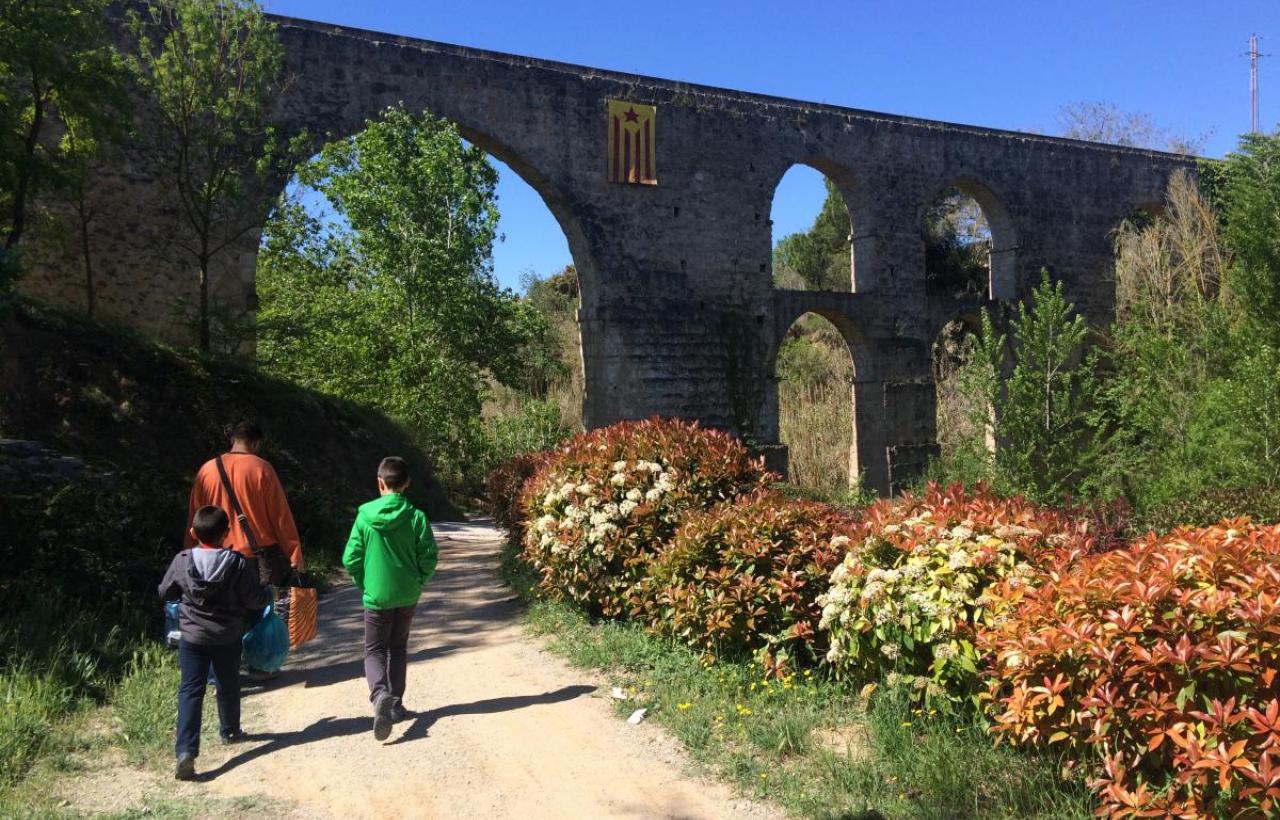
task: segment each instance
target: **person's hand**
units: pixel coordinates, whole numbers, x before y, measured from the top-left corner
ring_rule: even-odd
[[[293,569],[300,575],[304,570],[304,560],[301,552],[296,554],[293,563]]]

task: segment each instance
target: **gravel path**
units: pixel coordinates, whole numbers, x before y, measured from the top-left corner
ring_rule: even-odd
[[[263,740],[224,756],[212,750],[201,758],[203,788],[228,796],[271,795],[292,804],[297,816],[452,818],[755,818],[773,815],[769,808],[736,797],[726,786],[691,777],[676,743],[653,725],[630,726],[616,718],[598,686],[603,682],[543,651],[519,626],[517,604],[495,573],[502,534],[483,523],[436,525],[441,564],[418,609],[410,649],[406,706],[421,711],[397,727],[386,744],[375,742],[361,662],[362,631],[359,595],[348,585],[321,599],[321,627],[318,638],[298,652],[270,688],[247,699],[245,730],[262,734]]]

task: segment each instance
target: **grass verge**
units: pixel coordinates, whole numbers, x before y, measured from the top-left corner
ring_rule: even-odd
[[[1055,763],[994,745],[976,720],[919,711],[893,692],[875,695],[868,703],[847,687],[815,673],[802,673],[782,681],[763,679],[754,663],[710,662],[688,648],[656,638],[633,624],[594,623],[562,604],[534,600],[527,609],[527,623],[534,633],[548,636],[550,648],[578,667],[603,671],[629,695],[616,706],[620,716],[642,707],[686,746],[694,760],[708,766],[750,796],[772,800],[796,816],[815,818],[1091,818],[1093,805],[1084,786],[1062,779]],[[531,579],[510,548],[503,560],[504,577],[524,596],[531,590]]]

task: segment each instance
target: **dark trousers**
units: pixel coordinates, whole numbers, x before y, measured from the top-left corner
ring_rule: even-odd
[[[403,697],[406,683],[408,636],[417,604],[405,607],[385,610],[364,609],[364,669],[370,692],[370,701],[374,702],[385,693],[399,698]]]
[[[203,706],[207,682],[211,667],[215,683],[221,735],[225,737],[240,730],[240,691],[239,668],[242,645],[240,641],[222,645],[201,645],[179,640],[178,655],[181,678],[178,694],[178,707],[176,753],[198,756],[199,752]]]

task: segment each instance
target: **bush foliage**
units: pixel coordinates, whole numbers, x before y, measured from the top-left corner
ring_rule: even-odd
[[[647,581],[638,588],[632,609],[655,631],[716,655],[739,656],[759,650],[771,671],[785,675],[799,663],[813,664],[824,655],[817,627],[821,612],[816,600],[855,532],[854,519],[820,503],[789,501],[769,491],[746,499],[724,502],[708,510],[689,513],[671,542],[651,560]]]
[[[987,693],[994,703],[995,733],[1011,743],[1055,749],[1089,769],[1105,810],[1120,816],[1254,816],[1275,811],[1280,793],[1280,594],[1280,527],[1259,527],[1242,520],[1144,538],[1130,549],[1089,557],[1051,575],[1041,587],[1016,591],[1023,601],[1013,616],[984,630],[978,645],[996,658]]]
[[[526,521],[521,503],[521,496],[524,486],[536,473],[543,460],[543,453],[525,453],[506,460],[488,474],[486,478],[486,498],[487,511],[497,525],[507,530],[513,540],[522,541]]]
[[[771,478],[760,461],[751,457],[745,446],[732,436],[685,421],[654,419],[638,422],[625,422],[579,435],[547,454],[544,463],[524,488],[520,506],[529,526],[524,534],[524,557],[541,575],[541,590],[550,597],[571,601],[597,616],[624,617],[629,611],[636,586],[644,579],[652,556],[673,536],[684,513],[762,489]]]
[[[821,629],[829,635],[830,647],[826,659],[839,675],[872,682],[883,677],[921,690],[928,701],[975,697],[980,687],[981,655],[974,642],[977,630],[1001,617],[1001,601],[988,596],[993,585],[1024,586],[1037,583],[1038,571],[1057,556],[1084,553],[1096,543],[1086,523],[1078,523],[1017,498],[999,498],[984,487],[969,492],[957,485],[944,489],[932,485],[925,494],[878,502],[867,511],[865,521],[846,555],[830,577],[830,589],[818,599],[822,609]]]

